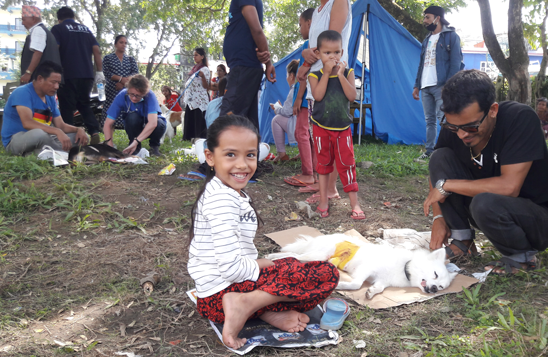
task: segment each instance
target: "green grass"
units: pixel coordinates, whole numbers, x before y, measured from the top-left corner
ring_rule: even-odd
[[[360,146],[356,141],[354,143],[355,159],[357,166],[357,174],[361,177],[365,176],[382,178],[395,177],[403,177],[421,175],[426,175],[428,172],[428,162],[415,162],[414,159],[421,155],[423,147],[418,145],[388,145],[380,140],[368,136],[362,138],[362,142]],[[286,146],[286,151],[290,157],[298,154],[298,148],[295,146]],[[366,169],[361,168],[359,163],[368,161],[374,163],[370,168]],[[293,165],[296,169],[300,169],[300,162],[290,163],[286,165]],[[275,146],[271,144],[271,152],[276,153]]]

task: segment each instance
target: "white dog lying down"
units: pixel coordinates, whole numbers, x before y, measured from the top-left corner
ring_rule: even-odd
[[[369,300],[375,295],[382,292],[388,287],[416,287],[427,293],[435,293],[448,287],[457,274],[448,272],[445,263],[445,252],[444,248],[431,252],[424,250],[416,250],[412,251],[400,248],[393,248],[385,245],[371,244],[354,237],[342,234],[334,234],[315,238],[306,236],[297,239],[297,241],[282,248],[280,253],[274,253],[267,256],[268,259],[278,259],[288,257],[293,257],[303,262],[316,261],[330,261],[340,269],[348,273],[352,278],[351,282],[340,281],[336,289],[349,290],[358,290],[365,280],[372,284],[365,295]]]
[[[184,117],[184,112],[177,112],[171,111],[163,104],[160,105],[162,113],[166,120],[166,131],[164,135],[161,140],[162,144],[166,135],[171,141],[175,137],[176,131],[177,126],[183,123]]]

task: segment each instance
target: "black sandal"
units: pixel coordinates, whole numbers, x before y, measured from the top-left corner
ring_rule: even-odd
[[[450,245],[454,245],[463,252],[461,253],[463,254],[455,254],[452,249],[448,246],[445,247],[446,253],[449,259],[454,257],[467,256],[474,256],[478,255],[476,247],[474,242],[472,240],[472,242],[469,247],[467,246],[461,241],[454,239],[453,238]]]
[[[534,261],[522,262],[518,262],[507,257],[503,257],[498,261],[494,261],[490,262],[485,266],[493,266],[493,269],[498,268],[503,268],[505,273],[501,272],[499,273],[493,272],[493,274],[501,275],[505,275],[509,274],[513,275],[512,268],[516,268],[516,269],[525,271],[529,271],[537,269],[537,263],[536,258]],[[522,264],[526,264],[526,268],[523,268]]]

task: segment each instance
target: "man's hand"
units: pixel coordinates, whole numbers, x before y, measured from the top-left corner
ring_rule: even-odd
[[[62,150],[67,152],[71,149],[72,145],[72,143],[70,139],[63,131],[59,130],[59,133],[56,135],[59,141],[61,142],[62,146]]]
[[[302,55],[305,61],[310,64],[312,65],[313,64],[320,59],[319,58],[315,53],[316,47],[312,48],[306,49],[302,51]]]
[[[260,52],[258,48],[256,48],[256,53],[257,57],[261,63],[265,64],[269,62],[270,60],[270,53],[267,49],[267,51]]]
[[[120,82],[119,82],[115,84],[115,87],[116,91],[120,91],[124,88],[124,84],[123,84]]]
[[[266,65],[266,77],[269,82],[274,83],[276,82],[276,74],[275,69],[271,62],[268,62]]]
[[[296,99],[293,105],[293,115],[298,115],[301,109],[302,99]]]
[[[76,132],[75,139],[75,143],[79,144],[80,145],[86,145],[88,142],[88,137],[84,130],[82,128],[78,128]]]
[[[198,76],[201,78],[205,78],[205,76],[204,72],[200,71],[198,71]]]
[[[432,225],[432,230],[431,234],[430,247],[431,250],[435,250],[449,245],[448,239],[451,235],[451,232],[445,221],[443,217],[442,217],[435,220]]]
[[[432,188],[430,191],[428,196],[424,202],[423,207],[424,212],[425,216],[428,216],[431,205],[435,203],[443,203],[447,197],[443,195],[435,188]]]
[[[133,154],[133,153],[136,149],[138,145],[137,141],[133,140],[131,144],[125,149],[123,151],[124,154],[129,155]]]
[[[20,81],[20,83],[25,84],[26,84],[30,81],[31,75],[27,73],[25,73],[25,74],[21,76]]]
[[[129,77],[122,77],[121,81],[119,82],[125,86],[129,80]]]
[[[274,112],[275,108],[273,104],[269,104],[272,110],[273,110]]]
[[[303,82],[302,84],[303,81],[305,86],[306,84],[307,77],[310,67],[302,66],[300,67],[299,68],[297,74],[297,79],[303,86]]]
[[[419,100],[420,99],[419,94],[419,89],[415,87],[413,90],[413,94],[412,92],[413,97],[415,100]]]
[[[105,79],[104,75],[102,71],[97,71],[95,77],[95,83],[97,83],[101,81],[102,82],[106,81],[105,80]]]
[[[343,76],[344,78],[344,72],[346,68],[347,63],[344,61],[338,63],[338,70],[337,75],[339,76]]]
[[[258,264],[260,269],[266,268],[272,266],[276,264],[272,261],[271,260],[262,258],[263,259],[258,259],[256,260]]]

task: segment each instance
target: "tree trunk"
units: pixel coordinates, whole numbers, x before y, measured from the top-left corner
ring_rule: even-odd
[[[401,7],[395,3],[391,0],[379,0],[380,5],[389,13],[400,23],[420,42],[422,42],[428,33],[425,27],[414,19]]]
[[[546,79],[545,73],[548,62],[548,46],[546,36],[546,24],[548,17],[548,1],[545,1],[545,14],[541,27],[540,25],[541,35],[541,43],[543,51],[543,57],[540,66],[539,72],[536,77],[535,82],[535,87],[534,89],[535,93],[535,97],[538,98],[542,97],[541,88]]]
[[[507,78],[509,85],[507,99],[517,101],[526,104],[530,104],[531,98],[531,84],[528,71],[529,59],[525,44],[521,17],[523,4],[523,0],[510,0],[508,14],[508,32],[509,54],[508,59],[504,54],[494,32],[491,15],[489,0],[477,0],[480,8],[483,33],[485,43],[493,60],[503,76]]]

